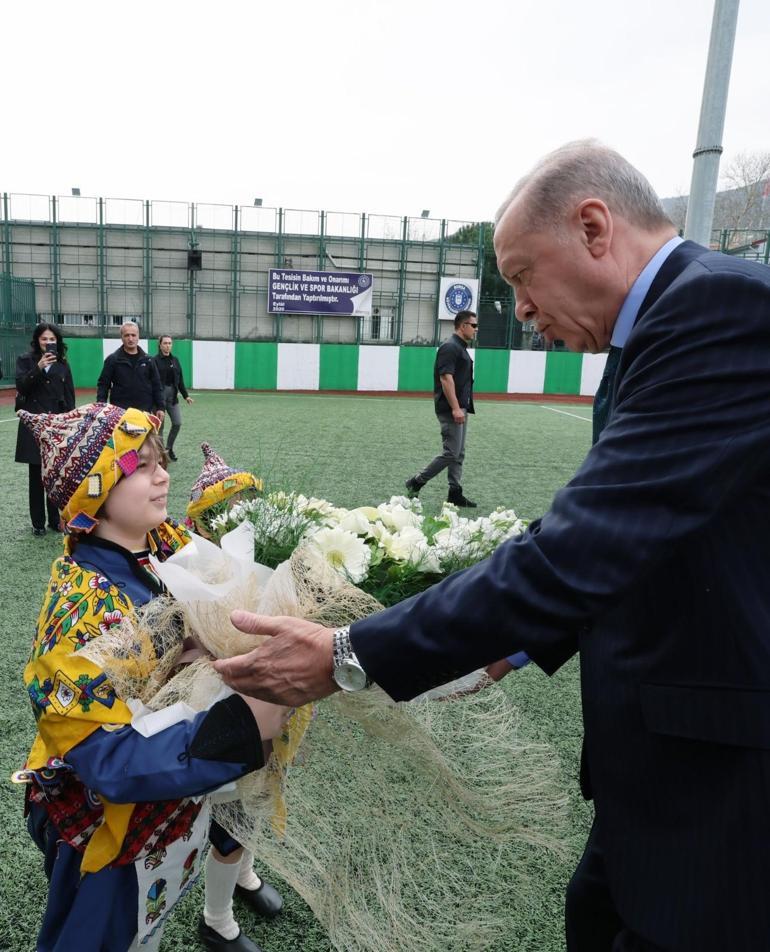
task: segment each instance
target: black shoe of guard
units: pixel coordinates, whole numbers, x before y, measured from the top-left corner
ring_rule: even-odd
[[[411,498],[417,497],[420,491],[425,484],[416,477],[411,477],[405,481],[405,487],[407,491],[407,495]]]
[[[463,508],[477,508],[477,504],[463,495],[462,487],[450,487],[448,494],[448,501],[454,505]]]

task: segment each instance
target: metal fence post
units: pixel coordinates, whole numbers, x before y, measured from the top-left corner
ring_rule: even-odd
[[[285,265],[284,252],[283,227],[284,223],[283,208],[278,208],[278,232],[275,245],[276,253],[276,266],[283,269]],[[274,321],[274,326],[275,338],[278,343],[282,341],[283,320],[280,312],[273,315]]]
[[[151,209],[149,200],[145,200],[143,209],[144,225],[142,236],[143,262],[142,273],[143,308],[145,325],[149,336],[153,331],[152,296],[152,254]]]
[[[405,296],[405,284],[407,253],[408,233],[408,217],[404,216],[402,223],[402,231],[400,251],[399,268],[398,302],[397,307],[397,324],[396,343],[400,345],[403,341],[404,310]]]
[[[97,259],[98,281],[98,302],[97,306],[98,314],[98,319],[101,324],[106,323],[106,313],[107,309],[106,292],[105,265],[105,250],[104,217],[103,199],[100,196],[98,203]]]
[[[59,281],[59,255],[57,215],[57,205],[56,196],[51,196],[51,227],[50,260],[52,277],[51,294],[51,302],[54,319],[58,324],[59,318],[60,304]]]
[[[233,207],[233,222],[234,228],[231,241],[231,289],[230,312],[230,335],[233,340],[238,339],[239,333],[240,299],[239,295],[240,273],[240,245],[239,222],[239,209],[237,205]]]

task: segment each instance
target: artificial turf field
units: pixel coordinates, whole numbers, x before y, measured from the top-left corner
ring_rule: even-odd
[[[414,398],[284,394],[194,393],[195,405],[182,405],[183,426],[175,448],[180,461],[171,465],[170,515],[181,518],[202,459],[198,444],[207,439],[229,463],[264,476],[269,487],[297,489],[347,507],[378,503],[403,492],[403,482],[439,451],[440,443],[431,400]],[[10,405],[0,406],[0,537],[3,541],[0,628],[0,856],[0,949],[28,952],[33,949],[47,890],[40,856],[27,836],[22,817],[22,790],[7,780],[22,765],[35,731],[21,677],[51,563],[61,547],[61,536],[32,537],[28,513],[26,467],[13,462],[17,426]],[[550,404],[543,398],[531,403],[479,401],[467,437],[464,492],[480,505],[472,514],[485,514],[499,505],[513,508],[526,520],[545,512],[555,491],[571,477],[590,446],[590,405]],[[577,778],[581,728],[577,667],[574,659],[550,680],[532,665],[503,682],[522,713],[522,727],[528,736],[551,746],[559,760],[562,787],[569,795],[569,815],[563,857],[533,849],[525,864],[530,886],[525,904],[518,903],[515,933],[504,936],[488,952],[558,952],[563,949],[562,911],[564,888],[590,824],[590,810],[578,797]],[[272,923],[262,923],[238,905],[235,913],[245,931],[268,952],[328,952],[330,943],[302,900],[286,888],[284,913]],[[195,926],[203,903],[200,884],[179,904],[165,933],[162,952],[199,950]],[[437,512],[447,492],[443,473],[420,493],[425,512]],[[78,404],[93,398],[79,393]]]

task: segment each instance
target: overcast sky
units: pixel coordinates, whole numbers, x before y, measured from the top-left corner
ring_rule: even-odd
[[[543,153],[571,139],[593,135],[620,150],[646,174],[661,195],[688,192],[714,0],[295,0],[283,3],[183,2],[160,0],[119,3],[74,1],[3,4],[0,19],[4,84],[0,114],[0,191],[67,195],[75,185],[86,195],[250,204],[258,195],[266,206],[416,215],[428,208],[433,216],[462,220],[489,219],[516,179]],[[766,0],[741,0],[725,131],[723,164],[739,151],[770,149],[770,71],[770,3]]]

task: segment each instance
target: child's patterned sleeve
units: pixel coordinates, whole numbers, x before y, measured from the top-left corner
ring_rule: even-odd
[[[71,750],[65,758],[86,786],[115,803],[129,803],[172,799],[201,795],[265,765],[259,729],[247,703],[237,695],[231,695],[189,721],[179,722],[147,738],[128,725],[112,730],[99,729]]]

